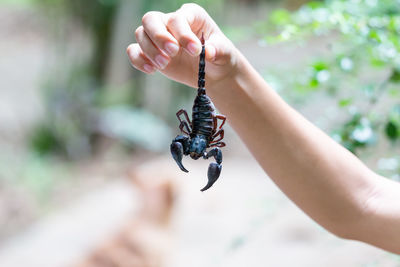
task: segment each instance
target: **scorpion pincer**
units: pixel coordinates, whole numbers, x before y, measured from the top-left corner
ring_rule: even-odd
[[[208,189],[216,182],[220,175],[222,167],[222,153],[219,147],[224,147],[225,143],[220,141],[224,138],[224,131],[222,127],[226,121],[226,117],[216,113],[214,105],[211,100],[206,94],[205,83],[205,43],[203,33],[201,38],[202,48],[199,62],[198,85],[197,95],[192,109],[192,120],[191,122],[186,110],[182,109],[175,114],[180,122],[179,128],[182,134],[173,139],[170,149],[172,156],[182,171],[189,172],[182,164],[182,159],[183,155],[190,155],[191,158],[196,160],[201,158],[207,159],[213,156],[216,162],[210,163],[208,170],[208,182],[205,187],[200,190],[204,191]],[[218,120],[221,120],[219,127]],[[184,114],[184,118],[180,117]],[[207,151],[208,148],[213,148]]]

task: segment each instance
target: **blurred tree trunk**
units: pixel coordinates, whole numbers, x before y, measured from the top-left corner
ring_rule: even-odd
[[[98,10],[95,14],[93,26],[94,39],[93,42],[94,48],[92,57],[93,75],[96,79],[102,85],[105,74],[110,55],[109,51],[112,33],[112,28],[118,5],[112,5],[108,6],[98,5]]]
[[[145,85],[145,89],[143,97],[143,104],[144,108],[162,119],[167,120],[170,114],[178,111],[180,107],[177,107],[177,109],[171,111],[169,110],[173,95],[172,92],[172,82],[160,74],[156,74],[146,79]],[[190,88],[187,89],[190,90]]]
[[[311,1],[309,0],[286,0],[284,5],[285,7],[286,8],[290,10],[296,10],[306,3]]]
[[[114,22],[112,26],[112,29],[109,47],[109,59],[105,66],[106,70],[105,77],[105,84],[109,87],[115,86],[119,87],[124,85],[134,74],[134,79],[140,79],[141,76],[136,72],[129,68],[129,61],[125,51],[128,45],[134,41],[134,31],[139,26],[141,15],[141,10],[140,6],[142,1],[138,0],[121,0],[115,15]]]
[[[129,62],[126,53],[126,48],[130,43],[135,42],[134,30],[141,25],[141,19],[143,11],[143,1],[137,0],[121,0],[117,10],[116,11],[110,41],[109,59],[106,67],[105,84],[107,88],[116,89],[120,88],[130,80],[132,83],[130,89],[136,91],[133,95],[137,98],[133,100],[143,108],[164,119],[168,113],[169,104],[171,97],[171,82],[160,75],[151,76],[148,80],[143,74],[129,66]]]

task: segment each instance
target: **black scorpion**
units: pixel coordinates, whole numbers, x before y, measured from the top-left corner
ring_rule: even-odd
[[[182,159],[183,155],[190,155],[191,158],[196,160],[201,158],[207,159],[213,156],[216,162],[210,163],[208,170],[208,183],[201,191],[209,189],[216,181],[220,175],[222,167],[222,153],[219,147],[224,147],[225,143],[220,141],[224,138],[224,131],[222,127],[226,121],[226,117],[220,114],[216,114],[214,105],[211,100],[206,94],[205,83],[205,43],[203,33],[201,38],[202,48],[199,62],[198,85],[198,89],[192,110],[192,120],[191,122],[186,110],[182,109],[177,112],[176,115],[180,123],[179,128],[184,135],[178,135],[172,142],[170,149],[172,156],[182,171],[189,172],[182,164]],[[213,148],[207,152],[207,148]],[[219,127],[218,120],[221,120]],[[181,115],[185,115],[182,120]]]

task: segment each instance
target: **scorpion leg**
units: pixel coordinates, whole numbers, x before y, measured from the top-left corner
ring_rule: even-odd
[[[208,152],[204,154],[203,159],[208,159],[209,157],[213,157],[217,161],[215,162],[210,163],[208,170],[208,181],[207,185],[203,188],[202,187],[201,191],[204,191],[208,189],[216,182],[220,175],[222,167],[222,154],[221,150],[217,147],[215,147]]]
[[[179,126],[180,131],[185,134],[188,135],[190,135],[190,130],[189,131],[185,131],[184,128],[185,127],[187,128],[185,129],[190,129],[189,127],[187,122],[185,121],[181,121],[180,125]]]
[[[209,144],[213,144],[216,143],[220,141],[224,138],[224,129],[221,129],[213,135],[212,139],[213,141]],[[218,140],[213,140],[216,139],[218,137],[219,136]]]
[[[182,161],[183,155],[187,155],[186,151],[188,150],[189,144],[189,137],[181,135],[178,135],[172,142],[170,146],[170,151],[172,156],[181,170],[185,172],[189,171],[183,166]]]
[[[219,115],[214,116],[213,119],[213,124],[214,124],[212,133],[213,137],[213,140],[219,134],[221,134],[220,132],[222,131],[222,137],[224,133],[223,132],[224,130],[222,128],[225,123],[226,119],[227,118],[223,115],[217,114]],[[222,120],[218,128],[218,119]],[[223,136],[222,138],[219,140],[222,140]]]
[[[219,114],[215,116],[216,118],[222,120],[221,125],[220,123],[219,129],[222,129],[223,125],[225,124],[226,118],[224,115]]]
[[[181,131],[181,132],[186,134],[189,135],[191,131],[191,126],[190,128],[191,123],[188,115],[186,110],[182,109],[175,114],[180,122],[180,124],[179,128]],[[185,117],[186,121],[181,119],[181,117],[179,117],[183,114]],[[185,127],[186,129],[186,131],[182,128]]]
[[[225,142],[223,142],[219,141],[219,142],[211,144],[210,147],[225,147],[226,146]]]

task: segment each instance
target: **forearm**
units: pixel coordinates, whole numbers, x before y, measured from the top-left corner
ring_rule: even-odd
[[[353,155],[305,119],[301,115],[286,104],[264,81],[241,55],[236,72],[231,75],[232,79],[224,81],[207,90],[221,112],[226,115],[230,123],[266,172],[281,189],[290,198],[304,211],[311,217],[327,229],[340,236],[355,238],[354,231],[358,231],[359,227],[363,227],[364,219],[368,215],[367,205],[372,196],[376,195],[375,189],[379,188],[374,186],[380,179]]]

